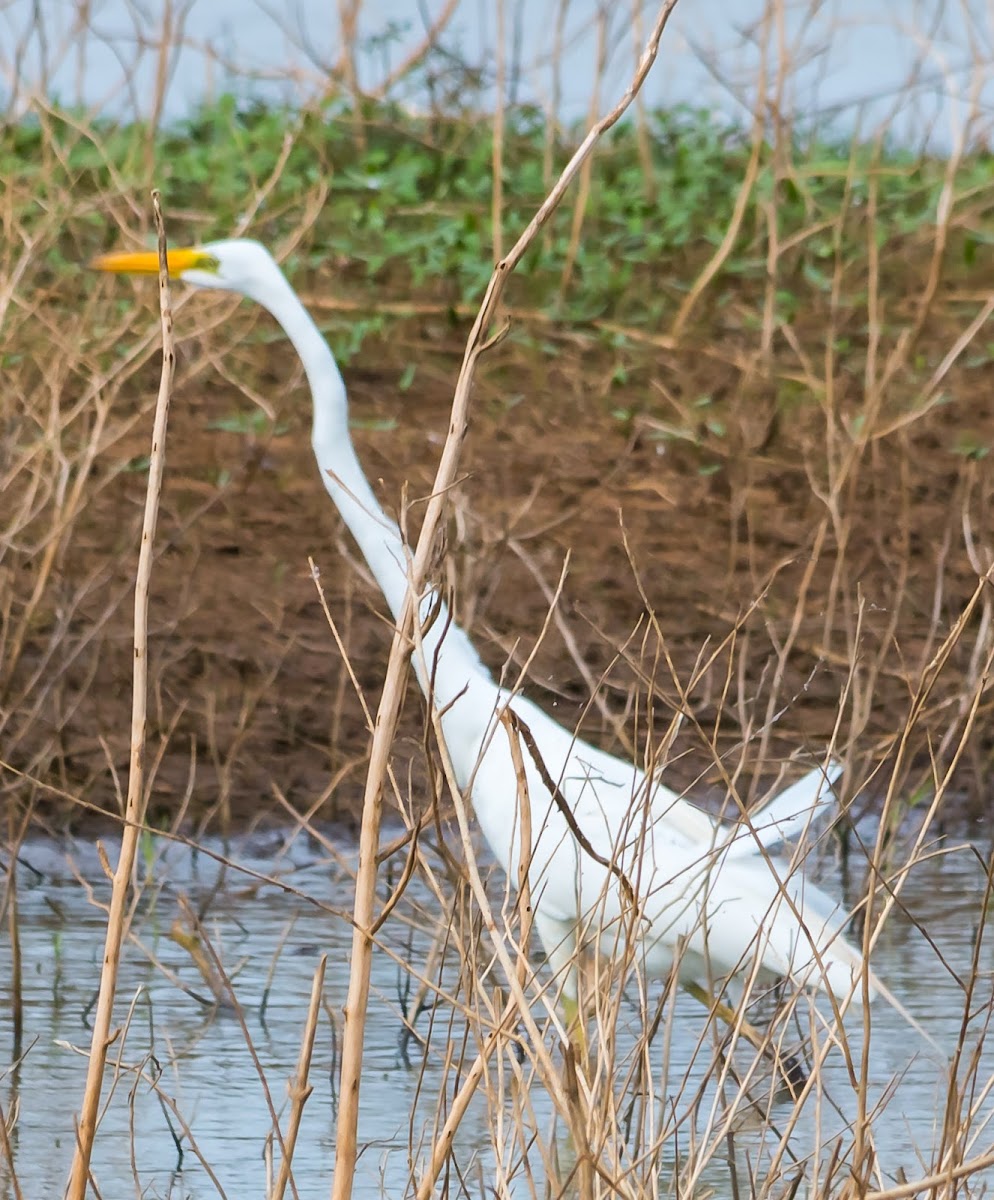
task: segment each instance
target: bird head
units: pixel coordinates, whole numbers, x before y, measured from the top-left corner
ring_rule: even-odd
[[[259,291],[278,269],[270,253],[258,242],[248,239],[230,239],[207,243],[202,246],[171,249],[167,251],[167,269],[170,277],[198,288],[209,288],[236,292],[258,300]],[[157,274],[159,269],[158,253],[154,251],[102,254],[89,264],[100,271],[126,274]]]

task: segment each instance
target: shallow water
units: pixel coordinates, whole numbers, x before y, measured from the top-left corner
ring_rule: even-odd
[[[127,1028],[112,1050],[127,1064],[112,1095],[97,1141],[93,1170],[102,1194],[205,1197],[220,1194],[186,1138],[181,1160],[161,1103],[147,1081],[135,1083],[134,1066],[160,1072],[159,1089],[174,1100],[224,1195],[239,1198],[266,1194],[264,1147],[272,1126],[263,1077],[277,1110],[285,1107],[286,1084],[295,1067],[313,973],[321,951],[329,953],[326,995],[310,1076],[315,1090],[307,1105],[293,1167],[300,1198],[328,1195],[334,1156],[334,1042],[328,1013],[340,1014],[347,988],[350,927],[339,914],[351,905],[350,847],[343,845],[337,862],[298,839],[286,850],[283,836],[239,840],[226,849],[232,863],[280,881],[264,884],[206,854],[160,840],[142,863],[149,882],[123,970],[116,1019]],[[63,1190],[86,1063],[71,1046],[88,1046],[87,1011],[99,975],[104,915],[89,901],[82,878],[103,898],[107,891],[93,846],[36,841],[23,848],[18,872],[25,1011],[23,1053],[18,1066],[11,1064],[10,944],[0,940],[0,1104],[17,1118],[11,1141],[24,1196],[55,1196]],[[400,1196],[410,1191],[410,1148],[429,1136],[439,1088],[454,1087],[439,1061],[449,1030],[448,1013],[438,1010],[437,1048],[424,1071],[403,1065],[398,1050],[398,998],[404,978],[388,948],[419,964],[431,943],[426,912],[402,905],[383,931],[387,947],[374,956],[363,1090],[356,1197]],[[902,897],[937,949],[906,919],[895,920],[874,953],[874,966],[909,1009],[947,1051],[955,1045],[963,1017],[963,992],[956,977],[969,975],[984,875],[977,856],[962,848],[918,864]],[[875,1125],[876,1146],[887,1179],[901,1168],[913,1179],[924,1173],[941,1119],[945,1080],[942,1064],[885,1004],[873,1007],[872,1076],[879,1092],[896,1077],[896,1095]],[[186,953],[167,936],[182,894],[204,911],[204,926],[229,974],[245,1019],[206,1007],[179,985],[203,994],[205,987]],[[465,1185],[474,1195],[482,1193],[492,1178],[489,1117],[483,1101],[474,1104],[460,1132],[456,1158],[475,1165]],[[686,1067],[701,1027],[701,1009],[680,1000],[669,1079],[677,1079]],[[994,966],[994,939],[988,936],[978,949],[981,977],[968,1045],[980,1041]],[[701,1182],[722,1197],[731,1195],[728,1169],[714,1161]],[[538,1084],[530,1088],[539,1126],[547,1129],[548,1105]],[[994,1051],[982,1049],[979,1078],[994,1077]],[[833,1059],[831,1070],[839,1095],[847,1095],[843,1064]],[[6,1169],[0,1161],[0,1198],[12,1194]],[[994,1131],[983,1132],[973,1153],[991,1148]],[[843,882],[825,866],[826,885],[839,890]],[[424,887],[414,884],[411,903],[426,900]],[[268,976],[276,958],[275,982],[267,994]],[[259,1063],[247,1052],[247,1036]]]
[[[857,126],[866,138],[883,129],[900,143],[949,150],[973,103],[986,114],[994,100],[992,17],[987,0],[924,0],[896,5],[890,0],[791,0],[783,7],[782,54],[790,63],[790,78],[775,102],[787,112],[847,133]],[[78,6],[59,0],[5,0],[0,6],[0,98],[23,102],[35,91],[115,113],[151,107],[160,65],[156,35],[169,9],[163,0],[136,5],[127,0],[105,0],[91,7],[90,24],[80,32]],[[190,0],[182,6],[183,46],[174,48],[162,111],[167,120],[185,116],[196,103],[227,89],[293,105],[326,88],[328,66],[342,51],[340,28],[326,0],[296,0],[292,5],[273,5],[260,0]],[[762,31],[766,0],[737,0],[732,21],[726,0],[684,0],[675,7],[657,65],[643,91],[650,106],[701,105],[740,121],[751,122],[764,35],[777,59],[777,35]],[[513,0],[506,10],[505,35],[510,99],[544,105],[557,94],[561,115],[572,121],[586,116],[597,60],[597,2]],[[421,44],[425,29],[445,8],[444,0],[370,0],[358,6],[357,65],[361,86],[370,93]],[[492,77],[498,40],[495,8],[480,0],[459,0],[441,44],[488,82]],[[616,5],[606,35],[610,50],[603,74],[603,98],[619,96],[628,83],[634,62],[630,5]],[[399,93],[418,106],[430,103],[424,87],[415,81]],[[564,19],[561,60],[555,62],[553,28]],[[648,30],[658,5],[643,2],[644,26]],[[483,102],[493,102],[493,86],[483,83]],[[980,135],[989,139],[989,120]]]

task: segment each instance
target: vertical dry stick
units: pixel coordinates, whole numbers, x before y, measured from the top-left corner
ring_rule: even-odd
[[[17,818],[19,805],[15,799],[8,799],[8,851],[10,858],[5,896],[10,949],[9,987],[11,998],[11,1018],[13,1037],[12,1042],[11,1061],[18,1059],[22,1052],[23,1026],[23,982],[17,882],[17,867],[21,846],[29,828],[34,805],[34,798],[29,798],[18,828]]]
[[[503,256],[503,179],[506,75],[505,14],[504,0],[497,0],[496,9],[497,49],[496,74],[496,97],[492,128],[492,197],[491,212],[493,259],[497,263]]]
[[[130,768],[127,801],[119,858],[113,879],[100,984],[75,1152],[65,1200],[84,1200],[98,1112],[107,1049],[113,1038],[110,1030],[122,942],[125,932],[128,894],[144,812],[144,759],[147,703],[147,666],[148,600],[153,557],[153,546],[165,460],[165,440],[175,359],[166,253],[166,237],[158,190],[152,190],[152,201],[158,236],[159,264],[159,292],[163,349],[162,369],[155,411],[147,489],[135,590],[133,689]]]
[[[313,1089],[307,1084],[327,963],[327,954],[321,956],[313,981],[311,997],[295,1075],[290,1083],[291,1109],[277,1180],[272,1193],[272,1200],[282,1200],[289,1179],[292,1159],[304,1106]]]
[[[356,148],[365,149],[366,139],[362,107],[362,96],[358,82],[357,56],[359,37],[358,23],[362,0],[338,0],[338,11],[340,31],[342,39],[342,48],[334,70],[335,75],[344,75],[346,84],[352,104],[352,116],[355,133]]]
[[[453,1139],[483,1076],[489,1058],[500,1044],[502,1032],[517,1011],[517,1000],[512,993],[492,1030],[487,1036],[458,1093],[453,1097],[445,1123],[433,1145],[428,1167],[417,1188],[416,1200],[430,1200],[437,1180],[450,1155]],[[519,939],[518,980],[522,988],[527,984],[529,973],[527,953],[532,923],[532,911],[528,874],[532,852],[531,814],[527,780],[519,743],[519,733],[506,709],[500,719],[509,740],[511,756],[515,771],[518,801],[521,815],[519,869],[518,873],[520,934]]]
[[[635,101],[635,120],[638,155],[642,169],[644,197],[648,205],[655,206],[658,198],[653,161],[652,142],[644,95],[640,92]],[[637,63],[644,40],[643,6],[641,0],[632,0],[632,27],[634,55]]]
[[[74,26],[76,51],[76,66],[74,91],[76,108],[83,110],[86,106],[84,81],[89,78],[87,52],[92,40],[89,36],[90,12],[92,0],[77,0]]]
[[[2,1104],[0,1104],[0,1151],[7,1163],[7,1174],[11,1184],[14,1200],[24,1200],[23,1194],[15,1168],[14,1157],[9,1135],[7,1123],[7,1117],[4,1112]],[[10,1126],[13,1128],[13,1119]]]
[[[355,900],[349,989],[346,1001],[341,1074],[341,1102],[337,1131],[332,1200],[350,1200],[357,1157],[357,1123],[366,1013],[369,994],[377,862],[383,786],[402,696],[415,601],[426,577],[448,491],[454,481],[467,424],[469,400],[478,360],[488,347],[485,335],[510,275],[556,208],[599,139],[616,123],[631,104],[655,60],[663,31],[678,0],[664,0],[632,81],[617,106],[592,126],[509,254],[496,265],[468,339],[454,393],[449,428],[412,563],[408,592],[395,628],[382,695],[377,712],[364,793]]]
[[[765,370],[769,369],[772,356],[774,338],[778,324],[778,299],[782,285],[780,266],[781,244],[781,228],[779,200],[785,179],[788,175],[792,151],[791,130],[783,120],[785,82],[794,65],[786,41],[783,0],[774,0],[772,21],[776,40],[776,66],[771,97],[764,101],[773,128],[772,169],[772,190],[768,199],[758,199],[759,210],[765,219],[767,233],[766,272],[759,354]],[[764,62],[770,53],[766,46],[771,34],[764,26]]]
[[[542,173],[543,187],[548,192],[553,186],[553,167],[556,145],[560,126],[559,122],[561,94],[561,67],[565,34],[565,29],[570,0],[559,0],[554,28],[550,66],[552,80],[549,100],[546,109],[546,128],[543,143],[543,156]],[[546,251],[552,250],[553,234],[551,229],[544,234],[544,243]]]
[[[146,146],[146,165],[149,170],[154,166],[155,156],[155,143],[169,81],[171,57],[171,52],[182,35],[183,16],[179,21],[179,30],[173,25],[173,0],[163,0],[162,13],[152,103],[148,120],[148,138]]]
[[[584,162],[581,171],[577,195],[572,215],[569,241],[559,284],[559,297],[564,298],[572,278],[580,246],[582,230],[589,197],[592,174],[592,159],[588,157]],[[597,14],[597,45],[595,73],[591,88],[588,109],[588,122],[593,123],[600,108],[600,86],[607,66],[608,44],[608,10],[604,7],[600,7]]]
[[[764,23],[758,76],[750,155],[723,240],[697,278],[681,304],[669,332],[672,339],[678,341],[691,314],[704,293],[730,257],[742,226],[760,169],[765,142],[766,94],[767,80],[767,45],[766,24],[771,17],[767,8],[763,19]]]
[[[428,1166],[417,1188],[416,1200],[431,1200],[436,1182],[449,1159],[455,1134],[467,1111],[470,1103],[483,1076],[490,1057],[501,1043],[501,1036],[513,1020],[518,1007],[516,997],[510,996],[498,1016],[491,1031],[487,1034],[484,1043],[472,1065],[464,1075],[459,1091],[452,1098],[444,1124],[433,1143]]]

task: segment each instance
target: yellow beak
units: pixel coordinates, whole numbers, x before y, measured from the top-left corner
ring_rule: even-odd
[[[91,261],[90,266],[95,269],[107,272],[134,274],[158,274],[159,266],[159,258],[156,250],[146,252],[116,253],[99,256]],[[167,268],[170,277],[177,278],[185,271],[199,267],[210,270],[216,266],[215,260],[208,252],[196,247],[167,250]]]

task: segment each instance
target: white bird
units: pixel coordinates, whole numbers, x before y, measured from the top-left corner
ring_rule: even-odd
[[[428,588],[420,600],[424,657],[414,656],[419,685],[439,711],[444,738],[459,786],[468,792],[485,839],[513,886],[518,884],[521,847],[521,812],[508,732],[499,725],[499,714],[509,709],[519,733],[529,801],[532,846],[527,871],[536,928],[560,986],[569,1025],[577,1018],[577,961],[580,950],[597,948],[611,960],[627,945],[645,975],[664,979],[675,968],[687,988],[700,997],[735,977],[788,978],[803,987],[832,994],[838,1002],[860,1003],[865,969],[869,995],[882,988],[841,933],[844,913],[826,895],[768,850],[805,827],[841,769],[834,763],[808,773],[747,820],[724,826],[633,765],[579,739],[528,699],[498,685],[435,591]],[[409,584],[401,533],[379,504],[358,462],[349,432],[346,388],[331,350],[270,253],[257,242],[237,238],[168,252],[169,275],[195,287],[237,292],[263,306],[283,328],[303,362],[313,399],[312,445],[322,481],[354,537],[395,618],[400,614]],[[122,273],[157,273],[157,253],[103,255],[92,264],[101,270]]]

